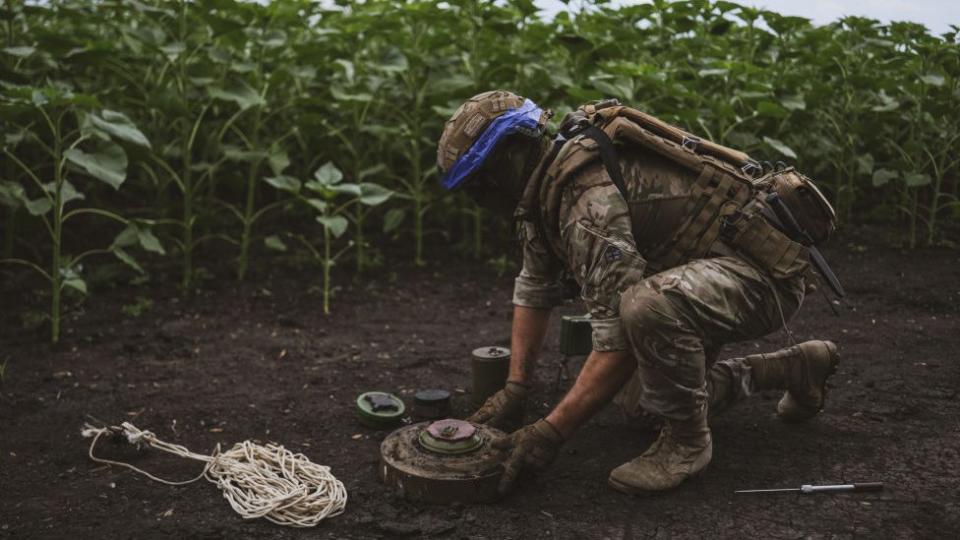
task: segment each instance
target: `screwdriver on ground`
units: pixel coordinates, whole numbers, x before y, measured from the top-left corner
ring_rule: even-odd
[[[733,493],[737,494],[766,493],[791,492],[795,492],[803,494],[808,494],[828,492],[862,492],[883,491],[883,482],[865,482],[860,483],[829,485],[815,485],[805,484],[798,488],[761,489],[745,490],[738,490]]]

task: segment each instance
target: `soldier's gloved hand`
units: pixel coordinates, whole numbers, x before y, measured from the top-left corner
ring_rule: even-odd
[[[526,399],[530,389],[526,386],[509,380],[504,388],[486,400],[482,407],[466,420],[478,424],[484,424],[507,431],[511,431],[522,425]]]
[[[501,494],[506,494],[512,487],[520,471],[524,469],[533,472],[540,472],[547,468],[555,459],[564,441],[563,437],[556,428],[545,419],[541,419],[533,424],[524,427],[510,435],[491,441],[491,446],[498,449],[510,450],[510,454],[504,463],[504,470],[498,489]]]

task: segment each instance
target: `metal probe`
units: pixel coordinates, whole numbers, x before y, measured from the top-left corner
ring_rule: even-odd
[[[883,491],[883,482],[866,482],[864,483],[843,484],[835,485],[815,485],[805,484],[798,488],[761,489],[745,490],[738,490],[733,493],[737,494],[766,493],[789,492],[797,492],[803,494],[808,494],[826,492],[860,492]]]

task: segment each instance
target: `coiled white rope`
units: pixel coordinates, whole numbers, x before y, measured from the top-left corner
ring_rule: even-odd
[[[315,464],[301,453],[294,453],[279,445],[270,444],[262,445],[244,441],[221,453],[219,443],[211,456],[193,453],[184,447],[160,440],[152,432],[140,429],[126,421],[120,426],[99,428],[86,423],[81,433],[84,437],[93,438],[88,454],[93,461],[128,468],[164,484],[177,486],[189,484],[203,478],[217,485],[234,510],[245,519],[264,518],[276,524],[297,527],[314,527],[323,520],[343,513],[348,498],[344,484],[332,475],[329,467]],[[159,478],[130,464],[96,457],[93,452],[98,441],[103,435],[122,434],[131,444],[147,446],[182,457],[206,462],[202,473],[191,480],[176,482]]]

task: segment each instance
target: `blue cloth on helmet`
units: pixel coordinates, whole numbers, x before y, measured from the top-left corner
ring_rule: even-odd
[[[467,152],[458,158],[444,176],[442,180],[442,186],[447,190],[453,189],[460,185],[464,180],[478,169],[493,151],[498,143],[506,136],[517,131],[518,128],[536,131],[539,126],[539,121],[542,114],[542,109],[529,99],[525,99],[520,107],[513,109],[494,119],[481,135],[470,147]]]

